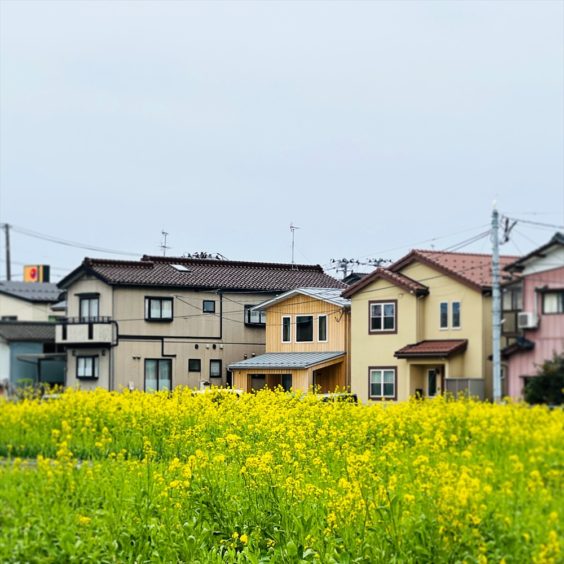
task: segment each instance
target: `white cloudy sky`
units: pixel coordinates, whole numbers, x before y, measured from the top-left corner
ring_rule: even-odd
[[[29,236],[29,230],[52,237],[132,253],[158,253],[162,229],[169,232],[170,255],[205,250],[235,259],[290,261],[290,222],[302,228],[296,232],[296,261],[329,265],[331,258],[399,257],[411,247],[445,248],[488,229],[492,200],[497,199],[502,214],[553,225],[564,225],[564,3],[560,1],[245,2],[0,0],[0,222],[12,223],[12,270],[19,275],[22,263],[51,263],[57,279],[87,256],[129,257],[69,247]],[[547,241],[556,229],[519,223],[505,249],[510,254],[525,252]],[[467,249],[488,252],[489,241],[484,238]],[[6,265],[2,251],[0,278]]]

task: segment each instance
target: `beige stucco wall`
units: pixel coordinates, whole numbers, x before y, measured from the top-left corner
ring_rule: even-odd
[[[106,349],[108,361],[100,362],[100,376],[97,386],[118,389],[132,386],[136,389],[144,389],[145,359],[172,358],[172,384],[198,387],[201,380],[217,385],[224,385],[226,381],[226,369],[231,363],[262,354],[265,349],[265,328],[245,325],[244,305],[256,305],[273,296],[261,294],[250,294],[202,292],[168,289],[112,287],[92,277],[83,277],[72,285],[68,293],[68,317],[79,317],[80,294],[96,293],[100,295],[100,316],[112,318],[119,330],[117,346]],[[173,299],[173,321],[145,321],[145,301],[146,297],[169,297]],[[77,344],[68,346],[69,371],[66,384],[73,386],[77,384],[72,354],[93,354],[93,349]],[[210,363],[212,359],[222,361],[222,377],[210,379]],[[212,300],[216,302],[215,315],[202,312],[203,300]],[[188,359],[200,359],[202,372],[188,372]],[[66,332],[70,336],[86,326],[78,325],[76,329],[69,325]],[[81,387],[96,387],[96,381],[87,383],[83,381]],[[103,325],[100,330],[114,330],[114,325]],[[95,323],[94,334],[99,329]]]
[[[359,399],[364,402],[368,401],[369,391],[369,367],[395,367],[397,371],[397,385],[398,399],[404,399],[409,397],[409,384],[407,376],[407,364],[405,360],[394,358],[394,352],[407,344],[416,342],[418,321],[417,316],[418,307],[417,303],[418,298],[385,280],[380,279],[353,296],[351,310],[351,391],[357,394]],[[397,300],[397,333],[369,333],[369,301]]]
[[[449,377],[456,377],[463,376],[473,378],[480,378],[484,376],[484,331],[485,327],[483,313],[483,300],[481,292],[446,276],[439,276],[439,272],[423,264],[414,263],[402,270],[403,274],[413,279],[418,280],[429,287],[429,295],[422,299],[424,308],[424,328],[422,340],[441,339],[468,339],[468,348],[463,356],[464,362],[457,370],[462,370],[464,374],[456,373],[451,365]],[[450,304],[454,301],[459,301],[461,305],[461,327],[457,329],[440,329],[440,302],[449,302],[449,316],[450,314]]]
[[[5,316],[17,316],[17,321],[48,321],[50,316],[55,316],[60,314],[52,311],[50,304],[36,303],[30,302],[3,294],[0,294],[0,317]]]
[[[79,317],[80,294],[100,294],[99,299],[99,316],[104,317],[113,316],[112,291],[112,287],[108,285],[96,278],[91,276],[84,276],[72,285],[67,292],[67,316],[71,318]]]

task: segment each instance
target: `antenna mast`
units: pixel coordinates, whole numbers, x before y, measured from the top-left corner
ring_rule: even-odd
[[[161,233],[163,237],[163,243],[161,243],[161,247],[163,251],[163,256],[166,256],[166,250],[170,248],[171,247],[167,246],[167,238],[169,234],[169,233],[163,230],[162,229]]]
[[[294,258],[295,242],[295,229],[301,229],[292,223],[290,224],[290,228],[292,235],[292,239],[291,252],[292,250],[291,257],[291,264],[295,264]]]

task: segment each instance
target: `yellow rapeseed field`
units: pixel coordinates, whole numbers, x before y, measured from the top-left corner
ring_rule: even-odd
[[[564,412],[519,404],[495,405],[464,400],[436,400],[366,406],[345,402],[322,402],[315,396],[266,391],[240,396],[219,391],[196,395],[186,388],[169,393],[110,392],[65,392],[59,399],[48,401],[28,400],[0,405],[0,562],[455,562],[562,563],[562,516],[564,505]]]

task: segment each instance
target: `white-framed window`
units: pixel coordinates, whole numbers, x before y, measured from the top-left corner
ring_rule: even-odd
[[[145,359],[145,391],[155,391],[170,390],[172,386],[172,359]]]
[[[313,315],[296,315],[296,342],[313,342],[314,328]]]
[[[391,301],[373,301],[369,302],[369,333],[393,333],[397,332],[397,322],[396,318],[397,308],[397,300]]]
[[[266,323],[266,311],[261,310],[257,310],[253,311],[252,308],[256,306],[253,305],[244,305],[244,321],[246,325],[259,326],[264,326]]]
[[[396,369],[393,367],[371,367],[369,370],[369,395],[370,399],[380,400],[385,399],[395,400],[397,398],[396,389],[397,385],[396,378]]]
[[[76,356],[77,370],[77,378],[82,379],[97,379],[99,376],[99,360],[98,356]]]
[[[319,315],[318,320],[318,342],[327,342],[328,338],[328,334],[327,315]]]
[[[439,321],[440,329],[444,330],[449,329],[457,329],[461,328],[461,301],[454,301],[452,302],[441,302],[439,306]]]
[[[543,314],[560,314],[564,313],[564,290],[557,290],[553,291],[548,291],[542,294],[542,308]]]
[[[172,321],[173,317],[173,298],[151,297],[145,297],[145,321]]]
[[[99,316],[99,295],[88,295],[86,296],[79,296],[79,313],[80,321],[85,321],[85,322],[98,320]]]
[[[291,317],[289,316],[283,316],[282,319],[282,342],[287,343],[291,342]]]

